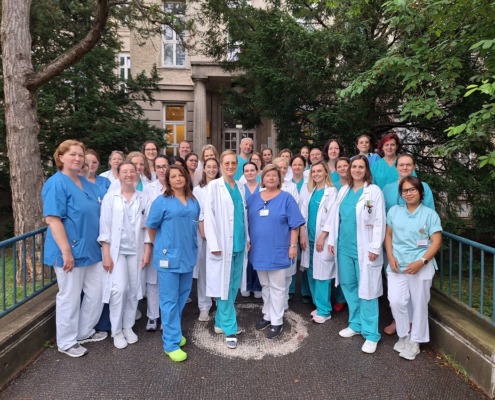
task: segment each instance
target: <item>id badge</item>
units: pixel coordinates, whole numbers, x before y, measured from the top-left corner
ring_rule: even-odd
[[[260,215],[261,217],[265,217],[269,215],[269,210],[267,209],[264,209],[260,210]]]
[[[169,261],[167,260],[160,260],[159,265],[160,268],[168,268],[169,266]]]
[[[417,247],[422,248],[427,248],[428,246],[428,239],[418,239],[417,242]]]

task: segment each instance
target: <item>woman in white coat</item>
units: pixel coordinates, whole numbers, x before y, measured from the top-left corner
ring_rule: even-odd
[[[308,270],[308,281],[312,297],[316,308],[311,314],[313,321],[321,324],[330,319],[332,309],[330,300],[331,290],[331,279],[336,278],[336,271],[334,257],[329,253],[326,243],[328,233],[322,229],[326,222],[331,208],[337,197],[337,191],[333,186],[329,176],[328,166],[325,162],[321,161],[311,166],[308,184],[308,194],[302,200],[301,211],[306,223],[300,230],[300,243],[302,251],[301,260],[301,267]]]
[[[199,203],[200,209],[200,213],[198,227],[198,251],[197,262],[193,272],[193,278],[197,279],[197,286],[198,307],[200,312],[198,320],[202,322],[209,322],[209,314],[212,304],[211,297],[206,296],[206,239],[204,227],[204,203],[206,194],[207,186],[213,180],[220,178],[220,169],[218,160],[215,158],[209,158],[204,161],[202,172],[202,177],[199,185],[194,187],[193,194]]]
[[[143,260],[145,236],[145,213],[147,205],[146,196],[141,192],[135,190],[136,168],[131,162],[124,162],[119,167],[120,190],[108,193],[104,198],[101,208],[99,241],[102,246],[103,260],[103,267],[106,272],[103,276],[103,303],[109,303],[111,328],[115,348],[122,349],[138,341],[138,337],[132,329],[135,319],[138,302],[143,296],[143,291],[141,279],[141,270],[144,266]]]
[[[337,264],[340,283],[349,307],[349,326],[339,332],[339,336],[347,338],[360,334],[366,339],[362,347],[362,351],[370,354],[376,351],[377,344],[381,337],[378,331],[378,298],[383,292],[381,273],[383,261],[382,247],[385,234],[385,209],[383,195],[378,186],[371,184],[371,174],[367,158],[358,154],[351,162],[348,171],[348,184],[341,188],[339,194],[328,223],[324,230],[329,232],[329,250],[335,257]]]
[[[207,274],[207,281],[206,296],[217,297],[217,311],[215,315],[215,332],[226,334],[226,346],[232,349],[237,347],[237,341],[236,334],[241,332],[238,328],[234,304],[238,289],[245,290],[245,273],[247,264],[248,228],[243,186],[233,179],[237,168],[237,155],[231,150],[223,152],[220,158],[222,177],[211,182],[208,186],[204,206],[204,227],[207,240],[206,268]]]

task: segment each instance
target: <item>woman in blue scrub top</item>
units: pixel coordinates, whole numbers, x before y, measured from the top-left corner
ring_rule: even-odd
[[[296,262],[299,227],[304,224],[304,220],[294,199],[291,195],[281,190],[283,178],[278,167],[272,163],[264,168],[262,175],[262,184],[263,191],[254,193],[248,201],[248,211],[251,246],[249,253],[249,259],[258,274],[262,288],[263,305],[261,321],[256,324],[256,330],[262,330],[271,325],[266,337],[272,339],[279,335],[283,328],[283,318],[287,295],[286,276],[286,271]]]
[[[339,181],[340,178],[337,172],[336,167],[336,162],[339,157],[343,155],[344,152],[342,144],[335,138],[332,138],[327,141],[323,149],[323,155],[324,159],[327,163],[328,168],[332,183],[333,183],[335,187],[335,182]]]
[[[253,194],[259,191],[260,186],[258,182],[258,176],[261,181],[261,176],[258,171],[258,165],[254,162],[251,161],[243,165],[243,175],[245,179],[245,195],[246,203]],[[250,297],[251,291],[254,292],[254,298],[262,298],[261,287],[257,272],[253,268],[252,264],[248,261],[246,272],[246,290],[241,292],[242,297]]]
[[[330,252],[335,256],[338,268],[340,283],[349,307],[349,326],[338,333],[342,337],[348,338],[360,334],[366,339],[361,351],[368,353],[374,353],[381,336],[378,331],[378,298],[383,292],[381,272],[383,263],[382,247],[385,234],[385,212],[383,196],[381,190],[375,185],[371,185],[371,175],[367,158],[363,156],[356,156],[350,163],[348,178],[349,184],[340,190],[337,201],[327,224],[323,230],[329,232],[328,244]]]
[[[232,151],[228,150],[223,152],[220,158],[222,177],[213,181],[208,185],[204,207],[204,223],[207,245],[206,264],[207,282],[206,295],[217,298],[217,311],[215,315],[215,332],[219,334],[225,334],[225,343],[228,348],[233,349],[237,347],[237,334],[243,332],[238,326],[234,303],[239,289],[245,290],[246,281],[245,272],[247,264],[247,249],[249,238],[244,196],[244,187],[234,179],[238,163],[236,154]]]
[[[165,177],[165,184],[166,188],[163,196],[159,196],[151,206],[146,224],[153,247],[153,266],[158,272],[159,296],[161,316],[163,331],[162,335],[164,351],[172,361],[179,362],[187,359],[187,353],[180,348],[186,344],[186,338],[182,335],[181,320],[183,310],[192,287],[193,275],[193,270],[197,260],[197,232],[200,209],[198,201],[194,198],[190,185],[190,176],[182,166],[170,165],[167,170]]]
[[[96,186],[77,174],[85,163],[85,146],[76,140],[67,140],[60,144],[54,154],[54,160],[59,171],[47,180],[42,189],[43,213],[48,229],[44,251],[44,264],[54,267],[59,290],[56,299],[56,335],[58,350],[71,357],[81,357],[87,353],[87,349],[79,344],[104,340],[108,333],[95,331],[94,327],[100,317],[103,305],[101,284],[102,266],[102,253],[98,243],[100,206]],[[81,292],[85,293],[81,302]]]
[[[334,258],[328,251],[326,241],[328,233],[322,230],[331,208],[337,197],[337,191],[331,183],[326,163],[319,162],[311,166],[308,184],[308,194],[302,201],[301,210],[306,222],[300,229],[300,242],[303,252],[300,266],[308,270],[308,279],[313,301],[317,308],[310,314],[314,322],[322,324],[331,318],[332,307],[330,302],[331,290],[331,279],[336,278],[336,270]]]
[[[399,356],[408,360],[414,360],[420,351],[419,344],[429,342],[428,305],[433,276],[437,267],[434,257],[441,247],[442,241],[442,229],[439,216],[435,211],[423,205],[424,188],[420,179],[409,176],[400,181],[398,190],[406,205],[396,205],[391,208],[387,216],[387,226],[385,244],[389,262],[387,270],[388,286],[388,296],[395,321],[399,340],[394,346],[394,350],[399,352]]]
[[[373,164],[381,158],[379,154],[372,152],[371,141],[371,136],[364,134],[357,137],[356,143],[356,147],[359,152],[359,155],[363,155],[367,157],[371,169],[373,166]]]

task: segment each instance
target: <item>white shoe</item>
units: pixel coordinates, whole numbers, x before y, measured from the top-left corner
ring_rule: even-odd
[[[200,310],[200,313],[198,319],[201,322],[208,322],[210,318],[209,317],[209,311],[207,310]]]
[[[186,304],[188,304],[192,302],[192,300],[189,296],[186,301]]]
[[[133,344],[137,342],[138,341],[138,337],[131,328],[123,328],[122,332],[128,344]]]
[[[404,349],[407,343],[409,342],[410,338],[409,336],[404,336],[406,337],[399,338],[398,342],[396,342],[393,348],[394,351],[401,353]]]
[[[365,353],[369,354],[373,354],[376,350],[377,346],[377,342],[373,342],[367,339],[363,345],[361,350]]]
[[[123,349],[127,347],[128,345],[128,343],[122,332],[122,331],[114,335],[113,336],[114,346],[118,349]]]
[[[352,329],[349,327],[347,327],[339,332],[339,335],[344,338],[349,338],[360,334],[360,332],[357,332]]]
[[[138,320],[142,318],[142,314],[140,310],[138,309],[137,308],[136,313],[135,320]]]
[[[58,348],[58,351],[71,357],[76,358],[81,357],[88,353],[88,350],[84,347],[77,343],[66,350],[62,350],[61,348]]]
[[[148,319],[147,325],[146,326],[146,330],[152,332],[157,330],[157,319]]]
[[[241,291],[241,296],[246,298],[250,297],[250,291]]]
[[[262,292],[260,291],[254,291],[254,298],[258,299],[262,298]]]
[[[416,356],[420,353],[420,350],[419,343],[411,340],[409,340],[406,344],[404,348],[400,353],[399,356],[405,359],[410,360],[414,360]]]

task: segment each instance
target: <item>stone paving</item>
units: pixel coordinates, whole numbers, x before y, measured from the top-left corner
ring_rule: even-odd
[[[342,340],[337,332],[347,326],[347,308],[321,326],[310,321],[311,305],[303,304],[298,297],[290,303],[291,310],[286,314],[283,334],[272,340],[266,339],[265,332],[255,331],[254,326],[261,316],[261,301],[253,298],[246,299],[239,296],[237,305],[239,324],[247,329],[239,338],[238,348],[234,350],[227,349],[223,341],[223,336],[213,333],[213,319],[206,323],[197,321],[198,313],[193,289],[193,302],[187,305],[183,317],[183,329],[188,342],[184,348],[188,353],[189,359],[182,363],[173,363],[163,354],[160,332],[145,332],[146,317],[137,322],[135,329],[140,341],[122,350],[115,349],[111,339],[100,342],[87,344],[89,354],[79,359],[73,359],[58,352],[55,347],[49,348],[0,394],[0,399],[152,399],[412,399],[487,399],[484,394],[449,368],[428,346],[422,346],[421,354],[412,362],[401,359],[392,348],[397,337],[383,337],[375,354],[370,355],[360,352],[364,340],[359,336]],[[381,328],[390,321],[390,314],[381,303]],[[140,310],[145,311],[146,303],[140,302]]]

